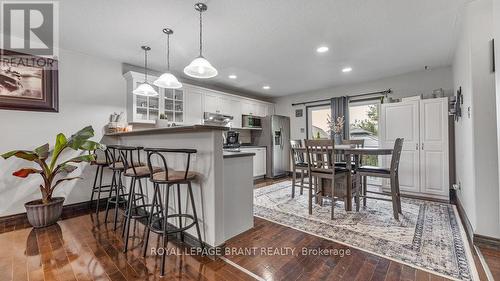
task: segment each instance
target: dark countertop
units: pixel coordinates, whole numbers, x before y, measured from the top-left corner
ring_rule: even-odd
[[[193,132],[211,131],[215,130],[226,131],[230,128],[221,126],[203,125],[193,125],[191,126],[180,126],[160,128],[143,129],[130,131],[131,132],[121,132],[115,133],[105,134],[105,136],[120,136],[137,135],[160,134],[180,133]]]
[[[255,156],[255,153],[239,152],[230,152],[224,151],[223,154],[223,158],[236,158],[240,157]]]
[[[257,148],[268,148],[265,146],[256,146],[252,145],[246,146],[247,145],[242,145],[241,144],[240,149],[245,149],[250,148],[248,149]]]

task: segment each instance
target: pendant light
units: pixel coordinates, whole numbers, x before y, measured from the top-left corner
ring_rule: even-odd
[[[202,13],[207,10],[207,6],[203,3],[195,3],[195,8],[199,13],[200,25],[200,29],[199,56],[192,61],[189,65],[184,68],[184,73],[191,77],[205,79],[214,77],[218,75],[218,71],[211,65],[209,61],[205,59],[202,55]]]
[[[133,94],[145,96],[157,96],[158,94],[152,86],[148,83],[147,76],[147,52],[151,50],[151,48],[147,46],[142,46],[141,49],[144,50],[145,54],[145,68],[144,66],[145,76],[144,83],[140,84],[133,92]]]
[[[170,35],[172,35],[174,31],[168,28],[166,28],[162,30],[167,36],[167,72],[161,75],[158,79],[153,82],[153,84],[159,87],[170,89],[177,89],[182,87],[182,85],[178,80],[170,71]]]

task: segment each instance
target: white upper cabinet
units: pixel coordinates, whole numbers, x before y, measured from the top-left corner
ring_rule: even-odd
[[[264,117],[268,115],[269,115],[269,105],[266,103],[248,100],[243,100],[242,103],[242,114],[245,115],[250,115]]]
[[[134,95],[131,93],[138,85],[144,82],[144,74],[131,71],[124,74],[127,84],[127,114],[128,122],[133,123],[139,123],[154,124],[161,114],[164,114],[168,120],[177,124],[181,124],[190,125],[203,123],[203,118],[204,112],[216,113],[233,116],[231,127],[236,128],[241,128],[242,122],[242,115],[251,115],[263,117],[274,113],[274,104],[242,97],[238,96],[187,84],[183,84],[182,89],[165,89],[156,87],[152,83],[158,78],[154,76],[148,76],[148,81],[158,92],[160,96],[154,97],[146,97]]]
[[[234,128],[241,128],[242,124],[242,113],[241,109],[242,107],[241,102],[239,99],[231,97],[223,97],[221,99],[223,107],[223,113],[227,115],[233,116],[233,119],[231,123],[231,127]]]
[[[197,124],[201,124],[203,121],[203,114],[204,110],[203,105],[203,93],[197,89],[189,87],[184,87],[185,105],[184,123],[187,125]]]
[[[159,115],[162,111],[163,107],[161,100],[163,96],[163,89],[157,87],[151,84],[158,77],[148,76],[148,81],[159,94],[157,97],[150,97],[135,95],[131,92],[144,82],[144,75],[136,72],[127,72],[124,76],[126,80],[127,88],[127,120],[129,123],[133,123],[154,124],[159,117]]]
[[[221,103],[221,98],[219,94],[209,92],[205,92],[204,95],[204,112],[217,113],[223,114],[223,106]]]

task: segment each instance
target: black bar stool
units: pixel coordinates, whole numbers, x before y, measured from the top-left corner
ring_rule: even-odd
[[[153,182],[154,189],[153,200],[154,204],[160,204],[161,193],[163,192],[164,201],[163,216],[154,217],[154,212],[152,207],[145,231],[143,254],[144,258],[146,255],[150,231],[152,231],[162,236],[163,246],[164,250],[162,256],[162,263],[160,269],[160,275],[164,276],[166,249],[168,242],[168,234],[180,233],[183,242],[183,232],[195,225],[197,233],[199,245],[203,248],[204,246],[201,235],[192,189],[192,181],[196,179],[198,174],[189,170],[191,155],[198,152],[194,149],[172,149],[150,148],[143,149],[148,153],[147,159],[149,168],[151,172],[149,181]],[[187,155],[187,163],[184,171],[177,171],[168,168],[167,162],[164,154],[169,153],[183,154]],[[187,185],[187,195],[190,199],[193,214],[183,214],[181,206],[180,189],[181,185]],[[178,213],[169,215],[168,210],[170,187],[176,185],[177,187],[177,197]],[[163,164],[162,172],[154,173],[154,169],[152,165],[151,160],[156,154]],[[177,228],[168,225],[168,218],[178,218],[179,224]],[[190,224],[182,227],[182,218],[193,220]]]
[[[109,166],[108,160],[106,156],[106,152],[103,150],[95,150],[91,153],[94,155],[95,160],[90,163],[92,166],[96,166],[96,172],[94,180],[89,205],[90,209],[94,201],[94,196],[97,192],[96,205],[96,215],[98,215],[99,211],[101,195],[101,192],[108,192],[108,197],[110,190],[111,185],[104,185],[102,184],[104,168]],[[98,179],[99,177],[99,183],[97,186]]]
[[[105,223],[107,223],[110,204],[113,204],[115,209],[114,218],[114,224],[113,229],[116,230],[117,226],[117,222],[119,205],[127,203],[124,192],[124,187],[122,183],[122,175],[125,169],[119,150],[121,146],[117,145],[108,145],[106,151],[106,156],[109,161],[108,167],[112,170],[113,174],[111,184],[109,195],[107,202],[105,216]]]
[[[142,219],[150,216],[147,212],[147,208],[152,206],[152,204],[147,204],[145,200],[147,197],[143,190],[141,179],[150,177],[150,172],[149,168],[145,163],[141,162],[141,152],[144,147],[130,147],[122,146],[118,148],[124,166],[124,176],[131,178],[131,181],[128,196],[128,202],[124,214],[124,222],[122,231],[122,235],[125,243],[123,252],[126,252],[128,248],[130,228],[130,223],[131,219]],[[159,172],[162,170],[157,167],[153,167],[152,172]],[[136,190],[136,185],[137,181],[140,189]],[[140,200],[139,205],[136,203]]]

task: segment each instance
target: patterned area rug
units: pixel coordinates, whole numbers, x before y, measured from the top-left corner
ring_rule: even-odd
[[[287,181],[254,190],[254,214],[259,217],[322,237],[391,259],[398,261],[454,279],[461,280],[474,280],[477,275],[463,231],[453,205],[420,200],[403,198],[402,203],[403,214],[398,221],[393,218],[391,202],[367,199],[367,207],[361,208],[360,212],[345,212],[343,202],[337,202],[335,208],[335,220],[330,220],[331,201],[325,198],[323,206],[314,204],[313,215],[308,215],[307,190],[300,196],[298,187],[295,198],[291,199],[291,182]]]

